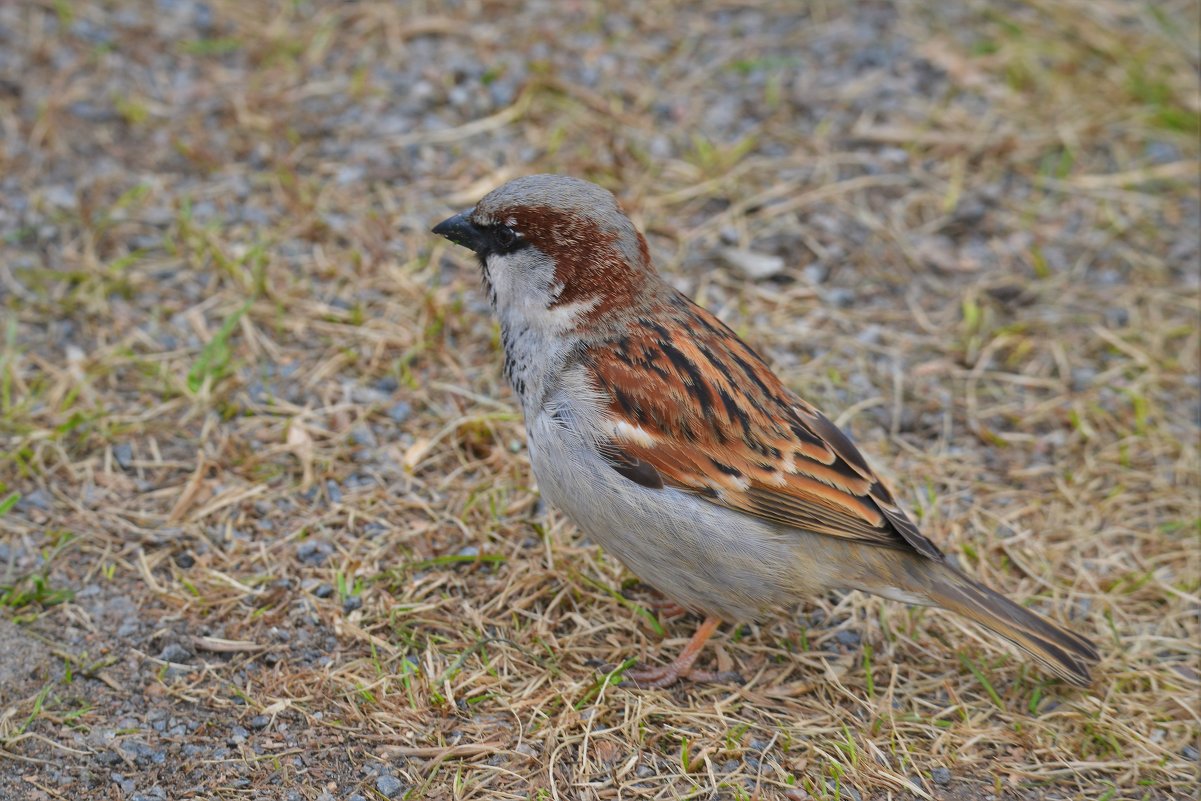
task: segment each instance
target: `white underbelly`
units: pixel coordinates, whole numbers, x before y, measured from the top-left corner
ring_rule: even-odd
[[[614,470],[594,451],[583,446],[578,436],[542,413],[527,427],[531,459],[541,492],[591,539],[624,563],[632,572],[682,606],[732,620],[751,620],[791,606],[804,597],[839,586],[824,553],[806,554],[811,548],[824,552],[829,538],[779,527],[674,488],[650,489],[631,481]]]

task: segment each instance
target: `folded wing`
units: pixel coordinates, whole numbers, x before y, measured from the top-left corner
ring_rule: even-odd
[[[942,559],[940,550],[917,530],[846,435],[816,409],[785,388],[760,358],[718,319],[674,291],[624,335],[584,351],[581,360],[602,397],[607,398],[612,426],[600,450],[619,472],[647,487],[671,486],[697,494],[719,504],[787,526],[886,547],[916,550],[927,557]],[[662,325],[665,316],[673,317],[678,325]]]

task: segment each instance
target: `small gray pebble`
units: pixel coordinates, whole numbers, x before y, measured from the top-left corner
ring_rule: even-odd
[[[651,139],[649,148],[650,154],[657,159],[664,160],[670,158],[674,154],[675,149],[669,136],[660,134]]]
[[[787,266],[784,259],[773,254],[746,249],[727,247],[720,251],[723,258],[729,265],[739,270],[750,279],[755,280],[767,279],[778,274]]]
[[[178,643],[170,643],[163,648],[159,657],[165,661],[176,663],[186,663],[191,659],[192,655],[190,651]]]
[[[945,786],[949,784],[951,780],[951,774],[950,770],[944,767],[939,767],[932,770],[931,775],[932,780],[937,784],[941,786]]]
[[[343,603],[343,607],[344,613],[349,613],[362,607],[362,600],[360,596],[356,595],[351,595],[346,598]]]
[[[50,500],[46,493],[40,489],[36,489],[21,497],[21,501],[18,503],[18,507],[35,507],[42,510],[49,510],[51,506]]]
[[[1175,145],[1167,142],[1153,140],[1146,144],[1144,150],[1147,157],[1154,163],[1161,164],[1173,162],[1180,159],[1180,151]]]
[[[316,540],[308,540],[299,544],[296,549],[297,557],[300,561],[307,564],[316,565],[322,564],[333,551],[332,546],[327,542]]]
[[[978,198],[969,197],[959,203],[954,212],[953,217],[954,221],[963,225],[975,225],[981,222],[987,214],[988,210],[988,206]]]
[[[67,108],[68,113],[83,120],[94,122],[105,122],[113,120],[116,116],[114,112],[109,108],[85,102],[71,103]]]
[[[124,470],[129,471],[132,466],[133,454],[131,445],[127,443],[121,443],[113,446],[113,455],[119,466]]]
[[[389,408],[387,414],[395,423],[400,424],[405,422],[410,416],[412,412],[411,404],[403,401],[399,401]]]
[[[861,636],[858,632],[851,630],[839,630],[836,635],[837,641],[841,644],[850,647],[855,647],[859,645],[861,641]]]
[[[159,765],[164,764],[166,757],[165,751],[153,748],[147,744],[138,740],[127,740],[122,743],[121,748],[125,752],[133,755],[135,763],[140,767],[147,767],[152,764]]]
[[[249,727],[253,729],[262,729],[268,726],[271,721],[270,717],[266,715],[258,715],[251,718],[248,722]]]
[[[378,443],[373,431],[368,425],[358,425],[351,430],[351,439],[354,444],[367,447],[377,447]]]
[[[856,789],[848,785],[832,780],[827,780],[827,786],[834,797],[845,799],[852,801],[862,801],[862,797]]]
[[[385,774],[378,777],[375,782],[376,789],[387,798],[394,798],[407,789],[405,785],[395,777]]]
[[[851,307],[855,302],[855,292],[849,289],[840,287],[834,287],[826,291],[824,300],[831,305],[843,308]]]
[[[879,325],[869,325],[856,334],[856,339],[863,343],[871,345],[879,344],[882,338],[883,330]]]
[[[803,268],[802,273],[806,280],[810,283],[815,285],[823,283],[827,279],[829,272],[828,267],[823,263],[819,261],[810,264]]]
[[[1098,373],[1095,369],[1087,367],[1079,367],[1072,369],[1071,380],[1073,390],[1077,391],[1081,391],[1089,387]]]
[[[1119,307],[1111,307],[1105,311],[1105,320],[1109,327],[1116,328],[1123,328],[1129,323],[1129,313],[1127,309]]]
[[[1199,757],[1201,757],[1201,752],[1195,747],[1191,745],[1186,745],[1182,751],[1182,755],[1187,759],[1191,761],[1198,761]]]
[[[362,180],[365,174],[365,169],[361,166],[356,165],[354,166],[347,165],[339,168],[335,175],[335,180],[338,184],[345,185],[352,184]]]
[[[322,583],[315,588],[313,593],[316,597],[324,599],[330,597],[334,594],[334,590],[332,586]]]

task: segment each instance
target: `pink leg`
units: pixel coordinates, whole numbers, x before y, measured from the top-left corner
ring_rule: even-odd
[[[628,671],[624,677],[642,687],[653,688],[660,688],[672,686],[681,678],[694,678],[701,681],[711,681],[719,678],[716,674],[700,671],[693,671],[692,666],[706,643],[722,622],[717,617],[709,616],[702,623],[678,657],[666,666]]]

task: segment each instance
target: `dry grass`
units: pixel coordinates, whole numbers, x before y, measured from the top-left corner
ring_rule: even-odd
[[[871,5],[706,3],[699,11],[660,2],[617,16],[585,2],[548,10],[495,1],[442,10],[385,3],[299,5],[214,1],[208,24],[190,4],[23,3],[0,10],[0,131],[0,470],[0,594],[10,626],[0,630],[0,794],[14,798],[125,797],[118,775],[172,798],[380,797],[490,799],[1185,798],[1197,790],[1199,656],[1198,119],[1196,8],[1065,2]],[[693,620],[657,621],[649,592],[539,500],[528,467],[519,412],[499,376],[498,342],[469,259],[426,233],[431,224],[513,174],[547,170],[587,176],[616,190],[650,238],[659,267],[768,355],[787,382],[849,426],[931,535],[976,576],[1095,637],[1105,657],[1089,691],[1057,684],[961,620],[856,594],[815,600],[793,619],[725,629],[703,659],[746,677],[746,684],[639,691],[613,685],[622,664],[667,659],[690,633]],[[785,255],[785,274],[755,283],[716,255],[725,246]]]

